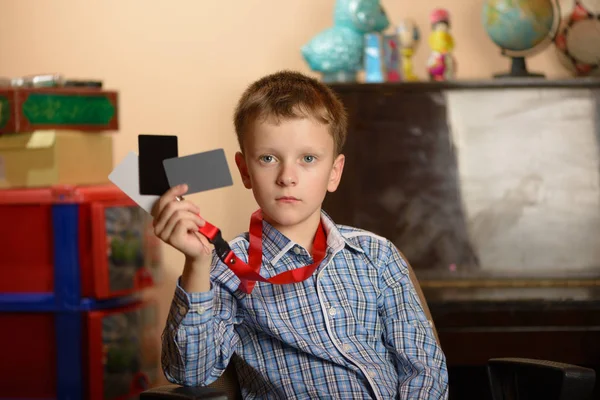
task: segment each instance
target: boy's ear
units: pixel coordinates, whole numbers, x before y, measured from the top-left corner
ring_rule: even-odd
[[[250,189],[252,188],[250,177],[249,175],[247,166],[244,155],[240,152],[235,153],[235,161],[237,166],[240,173],[241,178],[245,188]]]
[[[339,154],[334,161],[331,172],[330,171],[330,176],[327,188],[328,192],[335,192],[337,189],[341,180],[342,175],[345,162],[345,157],[343,154]]]

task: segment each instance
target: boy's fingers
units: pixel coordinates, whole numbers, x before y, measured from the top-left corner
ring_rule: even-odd
[[[182,221],[186,221],[186,227],[193,231],[197,231],[199,227],[204,226],[204,221],[199,215],[192,213],[182,213],[178,215],[174,215],[171,219],[176,223]]]
[[[170,220],[176,217],[177,213],[183,212],[187,212],[191,215],[188,217],[195,218],[200,222],[201,218],[199,216],[198,209],[199,208],[192,203],[186,201],[182,202],[172,202],[165,207],[160,214],[155,220],[154,228],[157,235],[161,234],[167,227]]]
[[[181,184],[175,186],[171,188],[166,192],[161,197],[159,201],[159,208],[158,212],[160,213],[163,208],[169,203],[176,200],[177,196],[181,196],[187,192],[188,188],[187,184]]]
[[[176,222],[176,223],[173,227],[172,234],[175,236],[181,237],[182,238],[187,235],[189,231],[193,232],[196,226],[196,225],[193,221],[186,219],[181,219]]]
[[[199,208],[195,204],[188,202],[181,201],[177,201],[178,197],[187,192],[188,188],[186,184],[182,184],[174,187],[170,189],[162,196],[159,198],[158,205],[154,211],[153,209],[153,216],[160,217],[169,206],[174,203],[179,203],[191,205],[195,209],[190,211],[194,212],[199,213]]]
[[[179,240],[184,237],[191,234],[196,236],[196,237],[205,248],[208,242],[202,235],[197,232],[197,226],[196,222],[191,219],[182,219],[177,222],[173,229],[172,234],[174,240]]]
[[[209,254],[211,253],[211,249],[210,248],[211,244],[205,236],[198,232],[194,232],[194,233],[198,239],[204,246],[204,252],[205,254]]]

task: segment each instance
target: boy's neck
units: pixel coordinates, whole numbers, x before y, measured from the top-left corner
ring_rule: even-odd
[[[304,221],[299,224],[292,226],[286,226],[272,225],[282,234],[292,241],[303,247],[312,255],[313,248],[313,243],[317,229],[321,220],[321,213],[320,210],[318,212],[312,215]]]

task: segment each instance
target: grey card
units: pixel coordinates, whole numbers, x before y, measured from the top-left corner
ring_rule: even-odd
[[[223,148],[209,151],[180,157],[170,158],[163,161],[164,168],[170,187],[185,183],[188,185],[188,194],[200,192],[233,185],[232,179]]]

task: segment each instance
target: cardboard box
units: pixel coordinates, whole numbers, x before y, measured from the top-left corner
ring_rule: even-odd
[[[118,108],[118,97],[117,92],[85,88],[1,88],[0,93],[0,134],[28,132],[44,129],[65,129],[91,132],[119,130]]]
[[[0,189],[26,187],[41,187],[53,185],[83,185],[109,183],[108,177],[113,167],[113,152],[112,135],[107,133],[90,134],[77,131],[51,130],[45,130],[28,133],[9,134],[0,136]]]

